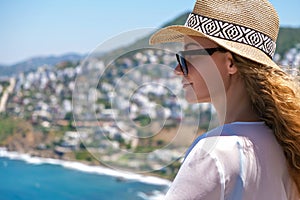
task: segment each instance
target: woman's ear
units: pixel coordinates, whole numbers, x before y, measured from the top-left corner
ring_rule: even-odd
[[[237,73],[238,70],[236,65],[235,65],[233,61],[233,57],[231,53],[229,52],[227,52],[226,55],[226,66],[228,73],[228,74],[232,75],[236,73]]]

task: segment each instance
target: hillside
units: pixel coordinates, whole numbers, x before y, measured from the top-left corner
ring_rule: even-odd
[[[298,28],[281,27],[279,33],[277,43],[277,51],[275,51],[281,55],[282,55],[296,44],[300,43],[300,27]]]
[[[66,54],[57,56],[48,56],[34,57],[21,62],[19,62],[10,66],[6,66],[0,65],[0,72],[1,76],[11,76],[18,73],[23,72],[25,72],[31,70],[35,70],[40,66],[46,65],[53,66],[63,61],[66,61],[77,62],[84,58],[86,56],[74,53],[68,53],[70,54]]]
[[[279,33],[277,41],[277,46],[276,53],[280,54],[283,58],[283,56],[289,49],[293,48],[295,44],[300,43],[300,25],[299,28],[281,27]],[[109,53],[111,55],[109,56],[116,55],[114,54],[120,55],[121,52],[126,52],[131,49],[133,49],[144,46],[147,46],[151,34],[139,40],[138,40],[134,43],[126,47],[117,49],[117,50],[107,53],[106,55],[107,57]],[[190,12],[186,12],[174,19],[162,25],[161,27],[164,27],[172,25],[183,25],[185,22]]]
[[[295,44],[300,43],[300,25],[298,28],[284,27],[280,27],[280,28],[277,41],[277,46],[276,53],[280,54],[281,56],[294,46]],[[171,21],[163,25],[162,27],[164,27],[176,24],[184,24],[187,18],[189,13],[185,13],[183,14]],[[148,40],[150,36],[148,37],[144,38],[147,40]]]

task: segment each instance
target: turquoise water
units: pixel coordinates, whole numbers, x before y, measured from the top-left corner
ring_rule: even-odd
[[[118,200],[131,200],[154,199],[155,194],[163,194],[165,191],[167,186],[150,184],[141,182],[134,180],[119,180],[115,177],[112,176],[81,172],[81,171],[65,168],[59,165],[45,164],[30,164],[24,161],[18,160],[11,160],[8,158],[0,157],[0,200],[7,200],[39,199],[64,200],[68,199],[77,200],[81,199]]]

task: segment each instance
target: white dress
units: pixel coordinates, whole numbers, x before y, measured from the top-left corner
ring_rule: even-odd
[[[170,200],[266,200],[293,200],[298,199],[296,186],[290,177],[287,170],[286,161],[281,147],[278,143],[272,131],[262,122],[235,122],[214,129],[206,133],[206,137],[202,137],[197,140],[183,163],[166,196],[165,199]]]

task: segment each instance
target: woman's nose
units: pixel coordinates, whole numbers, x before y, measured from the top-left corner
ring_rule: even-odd
[[[174,70],[174,73],[177,75],[183,75],[183,73],[179,64],[178,64]]]

